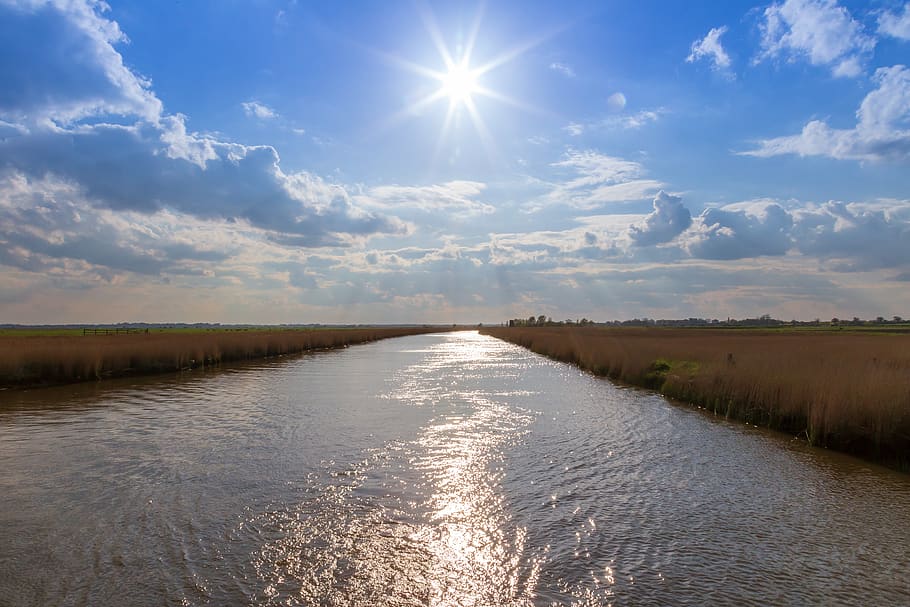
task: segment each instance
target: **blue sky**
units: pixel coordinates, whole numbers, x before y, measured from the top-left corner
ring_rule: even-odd
[[[154,321],[287,323],[326,322],[490,322],[542,313],[557,318],[650,318],[774,316],[789,319],[910,315],[910,2],[898,1],[787,0],[783,2],[374,2],[320,3],[264,0],[178,3],[0,0],[0,322],[36,323]]]

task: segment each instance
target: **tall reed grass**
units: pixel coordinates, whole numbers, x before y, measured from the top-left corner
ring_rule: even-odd
[[[910,469],[910,334],[877,335],[833,333],[813,333],[699,329],[621,329],[565,327],[530,327],[526,328],[486,328],[482,332],[528,348],[536,352],[630,384],[656,389],[669,397],[702,406],[724,416],[803,436],[812,444],[860,455],[904,469]]]
[[[296,353],[311,350],[336,348],[393,337],[438,331],[438,328],[398,327],[373,327],[367,328],[296,330],[272,330],[233,332],[223,331],[208,333],[159,333],[107,336],[0,336],[0,387],[18,387],[56,384],[101,379],[106,377],[176,371],[228,362]]]

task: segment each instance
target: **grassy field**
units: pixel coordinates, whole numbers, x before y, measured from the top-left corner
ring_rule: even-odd
[[[56,330],[0,334],[0,387],[28,387],[94,380],[125,375],[170,372],[219,364],[225,362],[289,354],[311,350],[335,348],[386,338],[445,330],[438,327],[354,327],[348,328],[288,329],[152,330],[148,333],[111,335],[82,335],[81,329],[59,334]]]
[[[652,388],[668,396],[707,408],[724,416],[802,436],[812,444],[859,455],[903,469],[910,469],[910,335],[903,333],[825,332],[699,329],[530,327],[526,328],[486,328],[482,332],[526,347],[536,352],[630,384]]]

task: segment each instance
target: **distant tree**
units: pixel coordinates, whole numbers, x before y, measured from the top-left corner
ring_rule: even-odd
[[[876,317],[876,323],[881,324],[885,322],[885,318],[881,316],[877,316],[879,317]]]
[[[839,318],[835,317],[834,316],[831,320],[831,324],[834,325],[840,324],[838,323],[840,322]]]
[[[852,324],[857,325],[861,323],[862,322],[860,318],[855,316],[854,316],[852,320]]]
[[[537,324],[540,326],[545,326],[547,319],[545,315],[539,315],[537,319]]]
[[[893,318],[893,322],[895,323],[899,323],[903,322],[903,320],[901,316],[894,316]]]
[[[527,323],[530,326],[532,326],[536,324],[536,320],[534,316],[533,315],[528,318]]]

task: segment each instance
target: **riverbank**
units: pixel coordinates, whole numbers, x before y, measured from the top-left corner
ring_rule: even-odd
[[[585,370],[633,385],[654,389],[669,397],[709,409],[716,414],[804,437],[813,445],[834,449],[904,470],[910,470],[910,334],[885,335],[698,329],[617,329],[590,327],[537,327],[517,328],[489,327],[481,332],[520,345],[540,354],[577,365]]]
[[[298,353],[307,351],[338,348],[387,338],[450,330],[442,327],[358,327],[322,329],[256,329],[201,331],[158,331],[113,335],[76,334],[52,335],[6,333],[0,336],[0,388],[28,388],[135,375],[172,372],[217,365],[222,363]]]

